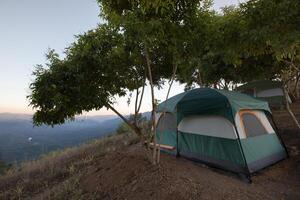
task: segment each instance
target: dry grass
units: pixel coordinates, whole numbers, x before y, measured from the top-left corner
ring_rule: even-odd
[[[78,147],[69,148],[59,151],[52,152],[48,154],[41,156],[41,158],[37,160],[25,162],[18,166],[13,167],[4,174],[6,175],[0,176],[0,199],[22,199],[34,196],[39,196],[39,199],[65,199],[68,194],[71,193],[75,195],[80,193],[80,189],[76,188],[78,185],[78,181],[82,173],[95,159],[95,158],[104,156],[108,152],[115,151],[120,148],[137,142],[137,138],[130,134],[118,135],[108,136],[102,139],[94,140],[91,141]]]

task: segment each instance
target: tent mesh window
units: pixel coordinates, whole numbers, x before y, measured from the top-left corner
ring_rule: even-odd
[[[176,118],[174,114],[168,113],[164,113],[166,114],[161,114],[161,116],[158,122],[157,127],[157,131],[163,132],[164,131],[176,131],[177,129]]]
[[[248,136],[246,137],[253,137],[265,134],[268,134],[267,130],[265,128],[261,122],[254,114],[250,113],[243,113],[242,115],[242,119],[246,135]]]

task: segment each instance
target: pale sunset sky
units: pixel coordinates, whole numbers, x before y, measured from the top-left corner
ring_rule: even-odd
[[[100,21],[99,15],[99,8],[95,0],[0,0],[0,113],[6,112],[15,113],[24,113],[33,114],[32,110],[28,105],[26,97],[30,92],[28,88],[30,83],[33,78],[31,74],[36,64],[45,64],[45,54],[48,48],[52,48],[62,55],[64,48],[74,41],[74,35],[81,34],[90,29],[95,28]],[[116,108],[124,114],[128,114],[133,111],[131,106],[126,105],[127,98],[119,98]],[[235,0],[214,0],[214,10],[227,5],[237,4],[241,1]],[[142,106],[142,111],[147,111],[151,110],[150,88],[146,88],[145,99]],[[170,97],[183,91],[183,87],[176,82],[171,90]],[[166,88],[156,92],[156,98],[164,101],[166,94]],[[103,110],[90,112],[89,115],[98,115],[113,114],[112,111]]]

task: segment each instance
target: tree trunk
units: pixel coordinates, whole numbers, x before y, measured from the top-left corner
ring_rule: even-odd
[[[139,104],[137,108],[137,112],[139,112],[141,107],[143,97],[144,93],[145,85],[146,84],[144,80],[144,84],[142,88],[142,92],[140,98]]]
[[[285,98],[286,108],[293,120],[299,129],[300,129],[300,125],[295,116],[290,108],[289,102],[288,93],[285,86],[283,86],[284,94]]]
[[[156,164],[157,151],[157,147],[155,146],[157,145],[156,138],[156,128],[155,111],[155,103],[154,88],[152,76],[152,73],[151,64],[148,52],[146,46],[145,49],[145,54],[147,65],[148,72],[150,85],[151,90],[152,106],[152,112],[151,117],[152,125],[153,137],[154,135],[153,141],[154,145],[153,150],[153,164]]]
[[[136,91],[135,108],[134,111],[134,123],[136,127],[137,125],[137,120],[138,110],[137,109],[138,105],[136,104],[138,104],[139,92],[139,88],[137,88]]]
[[[166,101],[168,99],[169,95],[173,82],[174,81],[177,69],[177,64],[174,64],[173,67],[173,71],[171,79],[168,90],[166,97]],[[160,159],[160,146],[161,132],[160,134],[158,148],[157,162],[159,165]],[[164,111],[162,118],[163,116],[164,118],[165,113]]]
[[[299,96],[298,83],[299,83],[300,73],[297,73],[297,77],[296,78],[294,87],[293,92],[294,94],[295,92],[295,97],[298,101]]]
[[[203,87],[203,83],[202,78],[200,71],[199,71],[197,75],[197,84],[201,87]]]

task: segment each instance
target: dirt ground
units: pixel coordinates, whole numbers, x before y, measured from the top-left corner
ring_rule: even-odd
[[[122,137],[115,139],[108,139],[108,143],[104,141],[106,152],[99,150],[100,146],[90,146],[80,153],[67,154],[54,159],[60,159],[64,162],[51,162],[56,168],[39,167],[39,173],[31,170],[24,172],[20,171],[15,174],[0,178],[0,199],[131,199],[135,200],[146,199],[205,199],[209,200],[222,199],[291,199],[300,200],[300,134],[287,112],[275,110],[274,115],[282,137],[289,151],[290,158],[269,167],[252,176],[252,184],[248,183],[236,174],[208,167],[204,165],[181,158],[177,158],[166,154],[161,154],[161,162],[159,166],[153,166],[146,157],[144,148],[139,144]],[[300,103],[292,106],[297,116],[300,121]]]
[[[98,160],[85,175],[79,183],[84,191],[98,194],[97,198],[104,199],[293,199],[297,200],[300,199],[300,134],[287,112],[275,111],[274,116],[282,137],[288,149],[290,155],[289,159],[282,161],[257,173],[252,176],[252,184],[248,183],[240,177],[234,174],[220,170],[209,168],[203,165],[181,158],[176,158],[166,154],[162,154],[161,163],[158,167],[152,166],[145,157],[143,150],[139,145],[135,145],[125,148],[121,151],[108,154],[103,158]],[[300,105],[298,104],[292,108],[296,113],[299,120],[300,114]]]

